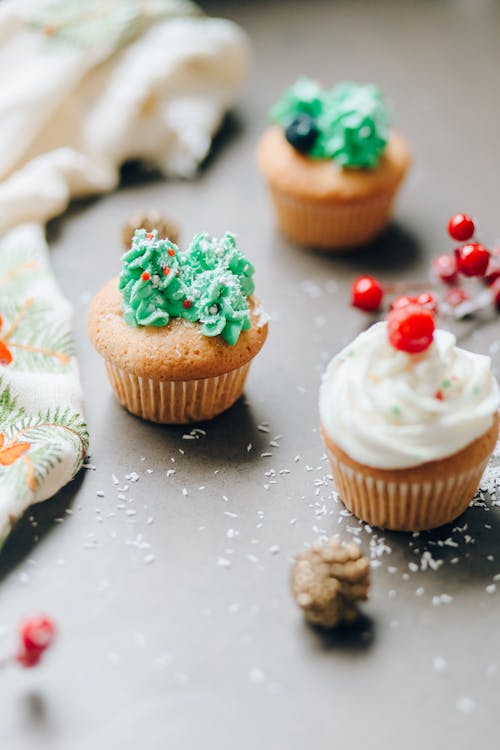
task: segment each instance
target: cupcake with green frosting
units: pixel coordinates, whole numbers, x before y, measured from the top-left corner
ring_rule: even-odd
[[[309,78],[301,77],[286,91],[270,112],[272,126],[265,132],[258,145],[257,156],[258,165],[269,186],[279,225],[283,233],[298,244],[328,250],[347,248],[367,243],[382,231],[390,218],[395,196],[410,164],[410,152],[403,137],[391,129],[391,115],[381,92],[376,86],[341,83],[330,89],[325,89]]]
[[[197,234],[185,252],[167,239],[159,238],[157,233],[139,229],[134,234],[131,247],[123,254],[121,276],[110,281],[94,298],[88,316],[88,336],[104,360],[111,383],[121,404],[131,412],[151,421],[167,423],[187,423],[209,419],[231,406],[241,395],[251,361],[261,348],[267,336],[267,320],[254,296],[254,267],[238,247],[234,235],[228,232],[221,238],[214,238],[205,233]]]

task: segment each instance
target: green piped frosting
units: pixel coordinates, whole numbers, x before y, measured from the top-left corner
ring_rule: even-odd
[[[207,336],[221,335],[224,340],[231,345],[235,345],[241,332],[251,327],[248,298],[254,291],[254,267],[237,247],[234,235],[227,233],[220,239],[214,238],[205,233],[196,234],[186,252],[180,252],[177,246],[167,240],[158,239],[157,232],[148,233],[143,228],[135,232],[131,249],[123,255],[123,265],[119,285],[123,298],[124,319],[130,326],[166,326],[171,318],[178,317],[201,324],[201,332]]]
[[[318,137],[307,156],[317,159],[331,159],[344,168],[365,168],[372,169],[377,166],[384,151],[389,137],[390,114],[380,90],[375,85],[359,85],[351,83],[340,83],[331,90],[323,89],[317,82],[302,76],[286,91],[278,103],[271,109],[270,116],[271,120],[285,129],[300,115],[307,115],[312,118],[319,131]]]
[[[159,239],[156,232],[148,234],[145,229],[140,229],[135,232],[131,248],[122,256],[123,266],[119,281],[119,288],[123,296],[124,319],[131,326],[166,326],[185,294],[184,286],[180,278],[180,268],[177,246],[165,239]]]

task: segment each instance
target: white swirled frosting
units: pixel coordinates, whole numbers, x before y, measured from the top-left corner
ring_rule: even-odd
[[[472,353],[457,347],[455,337],[447,331],[436,329],[432,345],[422,354],[407,354],[392,347],[387,338],[387,326],[385,322],[375,324],[333,358],[324,374],[320,392],[320,416],[323,427],[334,442],[356,461],[369,466],[388,469],[410,467],[449,456],[464,447],[489,429],[499,405],[499,387],[491,371],[491,361],[489,357]]]

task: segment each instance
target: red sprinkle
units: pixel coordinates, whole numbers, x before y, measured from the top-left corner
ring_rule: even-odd
[[[444,397],[442,392],[439,389],[434,395],[437,400],[442,401],[443,401]]]
[[[164,267],[163,269],[163,273],[164,275],[168,275],[170,272],[170,268],[168,267]]]
[[[168,251],[168,254],[171,256],[175,256],[175,252],[174,250],[170,248]]]
[[[192,306],[192,301],[188,299],[185,299],[182,304],[185,310],[186,309],[190,309]]]
[[[146,238],[150,240],[154,239],[154,234],[150,232],[149,232],[146,234]]]
[[[150,275],[149,272],[145,271],[141,274],[141,276],[142,280],[147,281],[150,279]]]

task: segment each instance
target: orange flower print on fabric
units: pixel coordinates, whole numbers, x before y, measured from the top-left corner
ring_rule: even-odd
[[[8,365],[12,362],[13,358],[10,350],[4,341],[0,337],[0,365]],[[0,333],[3,326],[3,319],[0,314]]]
[[[47,357],[52,357],[58,360],[62,365],[67,366],[70,362],[70,357],[64,353],[40,347],[11,340],[24,316],[34,303],[34,299],[27,299],[7,331],[2,331],[4,322],[2,315],[0,313],[0,366],[9,366],[14,360],[12,350],[22,350]]]
[[[0,433],[0,466],[8,466],[12,464],[31,448],[31,444],[26,442],[17,442],[16,438],[9,442],[5,442],[5,435]]]

